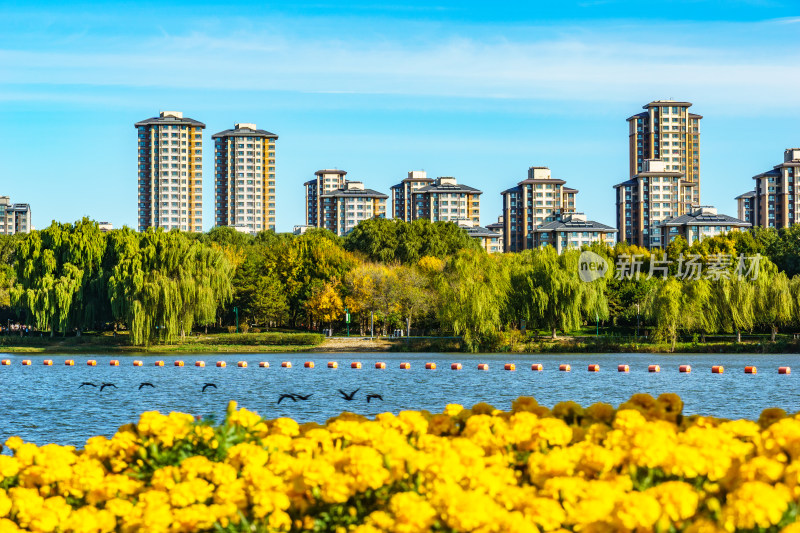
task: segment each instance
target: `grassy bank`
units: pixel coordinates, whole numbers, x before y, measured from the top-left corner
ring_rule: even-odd
[[[60,337],[38,336],[34,335],[25,337],[13,336],[0,336],[0,351],[11,353],[126,353],[134,354],[149,353],[155,354],[168,353],[261,353],[307,351],[319,346],[324,340],[324,335],[313,333],[298,333],[268,332],[266,333],[231,334],[216,334],[189,336],[173,344],[152,344],[148,346],[130,346],[127,334],[88,334],[80,336]]]

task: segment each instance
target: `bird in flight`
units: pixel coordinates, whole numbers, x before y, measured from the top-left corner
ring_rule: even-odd
[[[104,383],[106,382],[102,383],[100,387],[100,391],[102,391],[104,388],[109,387],[117,388],[115,384],[111,383]]]
[[[338,391],[341,395],[343,399],[347,401],[350,401],[355,400],[354,399],[355,394],[361,389],[357,389],[353,391],[349,394],[345,393],[343,390],[339,389]]]
[[[382,401],[384,400],[380,394],[369,394],[366,396],[366,400],[368,404],[372,399],[379,399]]]
[[[293,395],[296,400],[302,400],[304,401],[309,399],[313,394],[303,395],[298,394],[293,392],[292,397]]]
[[[80,386],[77,388],[80,388],[84,386],[89,386],[96,387],[96,384],[95,384],[91,382],[82,382]]]
[[[143,382],[139,385],[138,389],[140,390],[144,387],[148,386],[154,388],[156,386],[149,382]]]
[[[289,399],[296,402],[298,400],[297,399],[294,394],[281,394],[279,398],[277,403],[279,404],[283,400],[288,398]]]
[[[212,387],[216,389],[218,387],[213,383],[205,383],[203,387],[202,388],[202,392],[205,392],[207,388]]]

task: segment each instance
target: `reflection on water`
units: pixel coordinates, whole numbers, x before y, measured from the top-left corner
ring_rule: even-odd
[[[685,403],[684,413],[755,419],[765,407],[780,407],[791,412],[800,410],[796,375],[778,375],[778,366],[800,366],[797,355],[647,354],[564,354],[530,355],[508,354],[294,354],[257,355],[107,356],[0,356],[13,364],[0,367],[0,441],[14,434],[40,445],[51,442],[81,446],[93,435],[112,435],[120,425],[136,421],[144,410],[179,411],[221,419],[229,399],[268,418],[287,416],[297,420],[321,422],[346,410],[370,416],[386,411],[421,409],[439,413],[448,402],[469,406],[482,400],[502,409],[509,409],[511,401],[521,395],[532,396],[546,406],[570,399],[586,406],[599,400],[616,406],[638,392],[680,394]],[[311,394],[307,401],[277,401],[282,393]],[[83,382],[114,383],[117,388],[78,387]],[[345,401],[336,390],[358,391],[353,401]],[[711,374],[711,365],[724,364],[724,374]],[[758,374],[744,375],[745,365],[757,365]],[[677,371],[680,364],[692,365],[692,373],[683,374]],[[617,364],[630,364],[630,373],[617,373]],[[648,364],[661,365],[661,373],[647,373]],[[560,363],[571,364],[571,373],[557,371]],[[366,394],[381,394],[383,399],[366,402]],[[600,372],[587,372],[589,363],[600,364]],[[449,369],[452,362],[461,362],[464,369],[456,371]],[[533,362],[543,364],[542,372],[530,371]],[[437,362],[437,370],[425,370],[425,362]],[[503,370],[504,363],[515,363],[515,372]],[[327,369],[327,361],[338,361],[339,369]],[[399,369],[401,360],[411,362],[410,370]],[[360,370],[350,369],[351,361],[363,362]],[[133,367],[133,359],[144,359],[144,367]],[[481,362],[490,364],[488,372],[476,369]],[[387,362],[385,370],[374,369],[377,361]],[[303,368],[303,361],[314,361],[314,369]],[[174,360],[185,360],[185,367],[173,367]],[[75,359],[75,367],[63,366],[66,359]],[[120,359],[120,367],[109,366],[110,359]],[[88,359],[98,360],[96,368],[85,365]],[[206,362],[204,369],[193,366],[198,359]],[[247,361],[248,368],[237,368],[236,361]],[[269,361],[271,368],[259,368],[259,361]],[[281,361],[290,361],[293,368],[280,368]],[[53,367],[43,366],[43,359],[53,359]],[[32,359],[32,366],[21,366],[22,359]],[[165,367],[154,367],[155,360],[165,360]],[[219,360],[227,362],[226,368],[214,367]],[[138,387],[143,382],[151,382],[155,387]],[[216,384],[201,393],[204,383]]]

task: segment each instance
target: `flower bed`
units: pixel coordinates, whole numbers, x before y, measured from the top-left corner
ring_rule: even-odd
[[[0,530],[100,532],[223,531],[436,531],[531,532],[565,529],[576,531],[800,531],[794,523],[800,494],[800,419],[773,408],[763,412],[758,422],[681,415],[682,401],[669,393],[656,398],[637,394],[617,409],[601,402],[584,409],[571,401],[555,405],[551,411],[531,398],[518,398],[507,413],[481,403],[469,409],[449,404],[441,415],[413,411],[379,415],[373,420],[346,413],[321,426],[284,418],[268,421],[231,403],[224,423],[218,426],[182,413],[143,413],[137,425],[124,426],[110,439],[94,436],[81,451],[52,444],[39,447],[12,437],[5,444],[14,454],[0,456]]]

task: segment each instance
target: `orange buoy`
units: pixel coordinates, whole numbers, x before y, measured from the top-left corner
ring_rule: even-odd
[[[648,372],[653,373],[659,373],[660,371],[660,365],[649,365],[648,368]]]
[[[287,361],[283,361],[281,364],[281,367],[284,368],[292,368],[292,366],[291,362]]]
[[[691,366],[689,365],[680,365],[679,368],[679,372],[682,373],[690,373],[691,371]]]
[[[711,372],[714,374],[720,374],[724,373],[724,367],[720,365],[714,365],[713,367],[712,365]]]
[[[197,367],[205,367],[205,362],[203,361],[195,361],[194,366]]]
[[[600,368],[599,364],[589,364],[588,367],[588,371],[591,372],[599,372]]]
[[[630,369],[629,365],[625,364],[622,364],[618,365],[618,372],[628,373],[630,370]]]
[[[120,365],[119,360],[110,360],[109,365],[112,366],[118,366]]]
[[[87,366],[96,366],[97,364],[96,360],[88,360],[87,362]]]
[[[350,364],[351,369],[361,369],[362,367],[362,363],[360,362],[351,362],[351,366]]]
[[[744,371],[745,374],[757,374],[757,367],[753,366],[745,366]]]
[[[511,363],[506,363],[504,366],[504,370],[509,371],[515,371],[516,369],[516,368],[515,364]]]
[[[400,369],[404,369],[406,370],[410,369],[410,363],[408,362],[401,362],[400,365]]]
[[[27,360],[22,360],[22,365],[25,366],[31,366],[32,363],[31,360],[29,360],[25,359]]]
[[[329,361],[327,364],[327,368],[331,369],[335,369],[338,368],[338,362],[334,361]]]
[[[571,370],[571,366],[568,364],[561,364],[559,367],[559,371],[570,372]]]
[[[43,361],[43,365],[46,366],[53,366],[53,361],[48,359],[47,359]]]
[[[451,370],[461,370],[462,368],[462,364],[460,363],[451,363]]]
[[[386,363],[384,362],[376,362],[375,364],[375,368],[378,369],[385,369],[386,367]]]
[[[779,367],[778,372],[779,374],[783,374],[786,375],[791,374],[791,368],[787,366],[782,366],[784,367]]]
[[[481,363],[479,364],[478,365],[478,370],[488,371],[489,369],[489,365],[485,363]]]
[[[531,370],[534,371],[540,372],[543,371],[543,365],[538,363],[533,363],[531,366]]]
[[[247,368],[247,362],[243,361],[239,361],[237,364],[237,367],[242,368]]]
[[[261,361],[263,362],[259,362],[259,367],[262,368],[269,368],[269,362],[265,362]]]
[[[136,367],[142,367],[143,365],[143,361],[139,360],[134,360],[133,362],[133,366]]]
[[[164,367],[165,365],[164,361],[163,360],[159,360],[154,363],[154,366],[160,367]]]
[[[431,370],[435,370],[436,368],[436,363],[432,362],[427,362],[429,363],[425,363],[425,369]]]
[[[2,366],[9,366],[11,365],[11,361],[8,359],[2,359],[4,360],[0,361],[0,364],[2,364]]]
[[[226,366],[226,362],[224,361],[217,361],[216,363],[216,367],[221,368],[225,368]]]
[[[312,369],[315,367],[315,363],[312,361],[308,361],[304,362],[304,368],[308,368]]]
[[[177,361],[174,361],[174,366],[177,367],[184,367],[184,361],[179,360],[175,360]]]
[[[65,366],[74,366],[74,360],[70,359],[66,360],[65,361]]]

